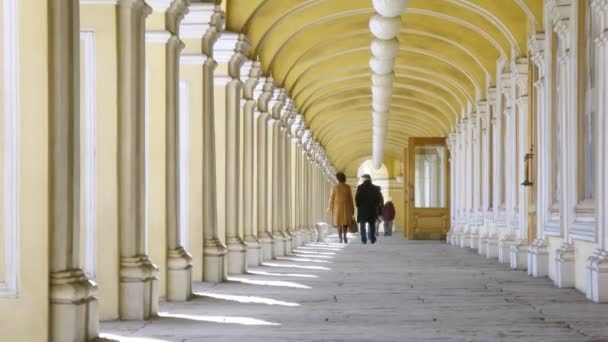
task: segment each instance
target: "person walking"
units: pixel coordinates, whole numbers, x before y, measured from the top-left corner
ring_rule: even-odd
[[[333,225],[337,227],[340,242],[348,243],[347,232],[348,234],[348,227],[354,214],[354,205],[351,187],[345,183],[346,181],[345,173],[339,172],[335,175],[339,183],[332,187],[331,194],[330,192],[329,206],[328,210],[331,212],[332,216]]]
[[[389,197],[387,201],[384,205],[383,208],[382,217],[384,224],[384,236],[392,236],[393,224],[395,218],[395,214],[396,214],[394,205],[391,198]]]
[[[378,208],[383,202],[381,193],[376,186],[372,184],[371,177],[366,174],[362,176],[363,180],[362,184],[358,186],[355,198],[357,209],[357,222],[359,223],[360,227],[361,240],[363,244],[367,244],[368,238],[373,245],[376,241],[376,221],[378,217]],[[366,235],[366,225],[369,225],[369,230]]]

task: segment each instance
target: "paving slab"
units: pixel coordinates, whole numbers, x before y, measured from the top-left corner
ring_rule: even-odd
[[[450,246],[438,241],[406,241],[398,234],[391,237],[380,237],[378,243],[362,245],[354,235],[348,244],[337,244],[335,235],[330,235],[325,243],[312,243],[297,249],[294,255],[266,262],[263,266],[250,268],[250,274],[230,276],[230,281],[222,284],[196,283],[193,287],[195,295],[191,301],[180,303],[160,302],[160,317],[144,322],[102,322],[101,331],[104,338],[132,342],[258,341],[549,341],[553,342],[608,341],[608,305],[590,303],[576,289],[557,289],[547,278],[533,278],[521,271],[514,271],[494,260],[478,256],[474,251]]]

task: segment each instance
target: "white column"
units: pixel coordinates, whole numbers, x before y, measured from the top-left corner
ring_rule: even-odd
[[[518,227],[518,231],[516,231],[516,242],[511,246],[510,261],[510,265],[512,269],[527,269],[527,251],[529,247],[528,232],[528,223],[530,210],[529,205],[529,196],[530,188],[522,185],[526,177],[526,167],[525,156],[530,151],[529,130],[528,124],[531,113],[528,113],[528,62],[526,58],[522,58],[511,65],[514,72],[513,84],[517,98],[515,105],[515,112],[517,125],[518,147],[516,163],[515,167],[518,171],[518,176],[515,180],[518,212],[517,211]]]
[[[217,63],[213,58],[213,47],[219,36],[224,24],[224,13],[217,5],[208,23],[202,22],[198,24],[209,25],[202,41],[202,52],[207,58],[203,66],[203,125],[202,129],[203,141],[203,212],[204,232],[203,237],[204,241],[203,252],[203,280],[207,282],[223,282],[226,278],[227,268],[225,264],[227,249],[220,239],[217,223],[217,209],[216,194],[217,190],[216,177],[216,170],[214,108],[214,73]]]
[[[446,244],[452,244],[452,239],[455,232],[455,204],[454,197],[455,193],[454,186],[456,179],[454,174],[455,170],[454,160],[455,152],[453,144],[453,133],[450,133],[446,139],[446,144],[448,149],[450,153],[449,157],[450,173],[450,195],[449,199],[450,215],[450,229],[446,235]]]
[[[179,104],[179,74],[180,52],[185,46],[179,37],[179,25],[187,10],[188,4],[187,0],[174,0],[166,13],[167,27],[171,34],[166,47],[166,153],[166,199],[167,241],[167,301],[183,301],[189,299],[192,293],[192,272],[191,256],[180,242],[180,231],[188,227],[180,227],[180,207],[181,203],[180,188],[180,170],[181,166],[179,161],[180,143],[180,135],[186,133],[180,131],[178,118],[180,113]]]
[[[258,84],[261,72],[261,64],[258,62],[253,62],[244,86],[244,94],[245,103],[243,107],[243,125],[244,123],[243,136],[244,141],[242,145],[244,149],[243,154],[244,158],[243,163],[243,175],[242,179],[243,185],[243,231],[244,239],[247,245],[247,266],[258,266],[261,261],[261,243],[258,239],[258,235],[254,228],[257,224],[254,220],[254,184],[255,180],[254,163],[254,147],[255,111],[257,104],[254,95],[254,91]]]
[[[470,188],[472,193],[471,196],[471,206],[469,222],[471,228],[470,233],[469,247],[477,250],[478,246],[480,223],[480,214],[479,210],[480,206],[480,185],[481,179],[479,170],[481,157],[480,152],[480,117],[477,109],[469,115],[470,139],[471,149],[470,160],[469,162],[472,167],[470,172],[471,182]]]
[[[79,1],[50,0],[49,4],[49,99],[50,154],[49,159],[50,176],[49,223],[49,287],[49,333],[51,341],[87,341],[98,337],[98,316],[97,301],[95,297],[96,285],[88,279],[81,268],[82,262],[79,249],[81,228],[79,216],[81,179],[80,174],[80,133],[79,36]]]
[[[598,162],[596,167],[596,208],[595,212],[597,227],[598,248],[591,257],[587,258],[585,274],[586,280],[585,292],[587,298],[597,303],[608,303],[608,177],[606,177],[608,170],[608,104],[605,96],[598,96],[597,131],[598,140],[596,154]],[[596,42],[598,65],[597,76],[598,94],[606,94],[608,86],[608,0],[594,0],[591,5],[592,11],[600,20],[601,25],[600,32],[602,32]]]
[[[532,243],[528,250],[528,264],[527,266],[528,274],[537,277],[542,277],[548,275],[548,253],[547,244],[544,238],[544,228],[547,215],[547,211],[551,203],[549,196],[551,189],[551,178],[550,174],[551,166],[550,159],[551,153],[550,146],[551,142],[550,117],[550,77],[553,76],[548,73],[548,66],[546,62],[545,50],[547,43],[544,33],[540,33],[531,38],[528,44],[532,60],[536,65],[538,69],[538,79],[535,83],[537,94],[537,132],[536,153],[534,157],[538,158],[537,183],[537,203],[536,207],[537,217],[536,227],[537,231],[537,237]]]
[[[121,320],[144,320],[156,315],[158,302],[158,280],[156,276],[158,269],[149,259],[146,253],[145,220],[145,200],[146,196],[145,177],[145,72],[145,19],[152,11],[143,0],[121,0],[118,5],[118,119],[119,160],[118,164],[119,190],[118,207],[119,214],[120,264],[119,314]]]
[[[282,224],[282,203],[283,197],[281,183],[283,173],[281,160],[283,147],[281,143],[281,125],[280,120],[281,112],[286,102],[286,90],[281,88],[276,92],[272,109],[272,118],[269,122],[272,131],[271,144],[272,150],[270,163],[271,167],[271,178],[269,179],[271,192],[270,191],[271,201],[271,219],[272,233],[274,240],[273,259],[285,255],[286,236],[285,236]]]
[[[257,119],[257,131],[258,143],[256,147],[258,157],[256,161],[257,167],[258,182],[257,187],[258,191],[257,195],[258,215],[258,237],[261,241],[262,247],[263,260],[268,260],[272,259],[274,247],[274,241],[272,233],[271,219],[268,214],[268,205],[269,199],[268,190],[269,156],[268,158],[269,134],[269,126],[268,122],[270,118],[269,111],[269,102],[273,96],[275,88],[274,82],[268,77],[264,84],[262,93],[258,101],[258,109],[260,113]]]
[[[470,189],[469,187],[470,183],[470,169],[469,164],[470,160],[469,139],[469,135],[468,118],[462,118],[459,127],[459,168],[461,172],[460,193],[460,199],[461,203],[460,210],[460,220],[462,228],[462,233],[460,236],[459,246],[463,248],[469,244],[470,232],[468,222],[470,210],[470,201],[469,203]]]
[[[478,246],[477,250],[479,255],[485,255],[487,248],[488,229],[487,226],[487,218],[489,214],[488,210],[490,206],[490,181],[491,177],[490,172],[490,138],[491,130],[489,114],[489,105],[487,100],[483,100],[478,102],[477,108],[479,117],[480,131],[480,158],[481,160],[479,168],[480,174],[479,193],[480,198],[479,211],[480,219]]]
[[[500,198],[501,160],[500,150],[501,146],[500,137],[500,127],[499,123],[500,115],[497,110],[498,106],[498,93],[497,88],[492,87],[488,89],[487,96],[489,115],[489,120],[490,134],[488,139],[492,141],[491,152],[492,153],[491,168],[489,184],[492,186],[492,202],[491,211],[487,217],[486,226],[488,233],[485,254],[486,258],[498,258],[498,235],[496,225],[500,210]]]
[[[578,141],[578,114],[577,101],[573,99],[577,93],[576,77],[578,69],[578,59],[576,55],[576,50],[572,47],[573,42],[578,42],[576,22],[570,18],[576,16],[577,5],[566,0],[557,7],[558,11],[552,11],[553,28],[557,35],[558,40],[557,53],[558,63],[557,67],[558,79],[558,92],[556,112],[561,122],[558,141],[561,146],[562,155],[560,168],[561,172],[561,195],[559,199],[560,207],[560,229],[563,240],[561,245],[556,251],[555,259],[550,261],[550,267],[555,267],[556,272],[554,283],[558,288],[575,287],[575,251],[569,231],[575,217],[575,208],[578,203],[577,182],[577,169],[572,165],[577,165],[578,161],[577,155]]]
[[[251,45],[245,35],[239,34],[234,53],[228,64],[228,75],[231,79],[226,86],[226,121],[225,144],[226,148],[225,165],[225,201],[222,212],[225,214],[227,255],[227,273],[242,274],[247,272],[247,245],[239,234],[239,199],[241,195],[239,183],[239,172],[241,165],[239,147],[240,141],[240,126],[243,120],[240,113],[243,83],[240,79],[240,68],[245,61]]]
[[[501,225],[504,224],[504,229],[500,237],[498,244],[498,257],[499,263],[510,263],[510,255],[511,247],[514,243],[514,230],[512,225],[512,221],[515,191],[514,187],[515,173],[515,157],[518,153],[515,149],[516,144],[515,137],[515,116],[513,112],[514,106],[514,100],[512,82],[512,75],[509,71],[501,74],[501,90],[504,101],[503,104],[503,112],[499,113],[502,119],[500,124],[503,132],[501,145],[503,150],[504,166],[503,179],[501,179],[501,184],[503,192],[504,204],[504,214],[501,213]]]

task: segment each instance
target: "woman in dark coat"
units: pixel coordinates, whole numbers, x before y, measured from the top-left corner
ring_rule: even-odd
[[[395,213],[395,208],[391,199],[392,198],[388,198],[388,200],[384,205],[382,214],[384,225],[384,236],[392,236],[393,224],[395,217],[396,211]]]

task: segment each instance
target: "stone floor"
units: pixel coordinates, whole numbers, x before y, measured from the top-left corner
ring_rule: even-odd
[[[296,254],[251,269],[251,274],[230,276],[231,282],[216,285],[205,283],[195,284],[196,299],[186,303],[161,303],[161,317],[148,322],[104,322],[101,328],[104,337],[134,342],[201,341],[562,341],[608,341],[608,305],[591,304],[576,290],[554,288],[548,279],[535,279],[520,271],[512,271],[493,260],[487,260],[468,250],[452,247],[440,242],[413,242],[404,240],[398,235],[390,237],[381,237],[376,245],[362,245],[353,237],[348,245],[335,244],[335,236],[330,237],[327,243],[317,243],[298,248]]]

